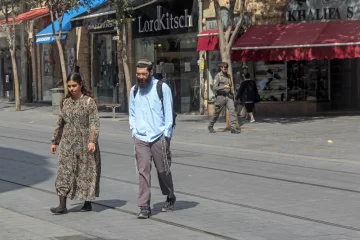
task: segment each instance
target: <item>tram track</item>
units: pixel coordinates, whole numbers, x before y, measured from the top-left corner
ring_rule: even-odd
[[[360,228],[320,220],[287,213],[245,204],[241,204],[214,198],[210,198],[195,194],[176,191],[180,194],[194,197],[219,203],[222,203],[240,207],[283,216],[326,225],[360,232]],[[274,180],[319,187],[355,193],[360,193],[360,191],[343,188],[338,188],[330,186],[296,181],[253,174],[249,173],[234,171],[223,169],[200,166],[192,164],[188,164],[173,162],[173,164],[181,165],[185,166],[229,173],[248,176],[257,177]],[[153,218],[152,220],[194,231],[208,234],[223,239],[235,239],[233,238],[229,238],[225,236],[216,234],[187,226],[166,221],[161,219]],[[0,181],[6,182],[52,194],[54,194],[53,192],[43,189],[0,178]],[[34,140],[21,137],[16,137],[0,135],[0,138],[11,138],[17,140],[32,142],[49,145],[47,141]],[[135,216],[137,213],[122,209],[118,209],[108,205],[99,203],[94,203],[98,205]],[[102,176],[102,178],[127,184],[138,185],[138,183],[124,180],[107,176]],[[9,161],[16,161],[27,164],[38,165],[38,164],[14,158],[8,158],[0,157],[1,159]],[[124,154],[107,151],[101,151],[104,153],[110,154],[118,156],[133,157],[133,154]],[[340,171],[335,171],[323,169],[317,169],[317,170],[337,172],[339,173],[360,175],[355,173]],[[212,154],[208,154],[200,152],[187,151],[188,152],[215,156]],[[102,140],[120,144],[121,142],[116,141]],[[56,168],[56,164],[47,166],[51,168]],[[289,164],[274,163],[277,164],[289,166],[292,166]],[[246,159],[238,158],[232,157],[235,159],[248,160]],[[271,164],[271,162],[262,161],[265,163]],[[159,189],[156,186],[151,188]],[[259,161],[250,159],[249,161]],[[124,144],[131,144],[122,142]],[[183,151],[182,149],[177,151]]]
[[[360,194],[360,191],[352,189],[336,187],[322,184],[310,183],[312,182],[299,181],[287,179],[277,177],[273,177],[257,174],[250,173],[231,170],[216,168],[203,166],[199,165],[184,163],[173,161],[172,164],[177,165],[188,167],[191,167],[201,169],[214,171],[219,172],[234,174],[238,175],[254,177],[258,178],[284,182],[296,184],[322,188],[334,190]],[[0,138],[10,138],[18,140],[35,142],[48,145],[49,143],[44,141],[30,140],[28,139],[15,137],[7,136],[0,135]],[[132,154],[125,154],[108,151],[103,150],[100,152],[107,154],[132,158],[135,156]],[[338,173],[344,173],[340,171],[339,171]],[[15,159],[11,159],[15,161],[17,160]],[[2,158],[1,156],[0,159]],[[359,174],[354,174],[357,175]]]
[[[355,227],[346,225],[339,224],[327,221],[320,220],[313,218],[305,217],[297,215],[269,209],[265,208],[258,207],[250,205],[230,202],[222,200],[211,198],[206,197],[195,194],[188,193],[177,191],[178,194],[180,194],[194,197],[225,204],[234,205],[238,207],[249,209],[272,214],[278,215],[291,218],[324,225],[360,232],[360,228]],[[150,219],[161,223],[170,225],[189,230],[200,233],[202,233],[216,237],[221,239],[236,240],[237,239],[226,236],[219,234],[188,226],[154,217],[151,217]],[[48,190],[32,186],[1,178],[0,177],[0,181],[28,188],[50,194],[55,195],[57,194]],[[130,215],[137,216],[136,212],[131,211],[114,207],[107,204],[99,203],[95,201],[93,204],[118,211]],[[102,177],[109,180],[113,180],[125,183],[134,185],[138,185],[137,183],[129,181],[120,180],[115,178],[107,177]],[[160,189],[155,187],[151,188]]]
[[[221,239],[232,240],[238,240],[238,239],[223,235],[208,231],[193,227],[173,222],[159,218],[152,216],[147,220],[149,220],[176,227],[195,232],[204,234]],[[15,182],[0,178],[0,181],[3,182],[23,187],[49,194],[54,195],[56,195],[56,193],[41,188],[35,187],[28,185]],[[130,215],[135,216],[139,215],[138,214],[138,213],[131,211],[114,207],[107,204],[100,203],[93,200],[92,204],[95,205],[114,210],[121,213]]]
[[[231,159],[245,161],[250,162],[263,163],[271,165],[275,165],[293,167],[312,170],[316,170],[328,172],[348,174],[351,175],[359,175],[360,177],[360,173],[345,171],[333,170],[321,168],[304,166],[295,164],[282,163],[276,162],[272,162],[263,160],[246,158],[240,157],[226,156],[227,159]],[[210,153],[212,154],[196,151],[192,151],[181,149],[179,149],[172,147],[172,151],[177,151],[192,154],[194,154],[206,156],[213,156],[220,157],[224,158],[224,156],[219,154],[214,153]],[[122,141],[115,141],[104,139],[102,139],[101,142],[108,142],[116,144],[129,145],[129,147],[133,148],[133,143],[126,142]],[[10,136],[6,136],[0,135],[0,137],[16,139],[18,140],[31,141],[33,142],[49,144],[49,142],[35,140],[31,140],[23,138],[19,138]],[[35,131],[27,129],[16,128],[12,128],[12,129],[21,130],[29,132],[34,132],[39,133],[39,131]],[[127,154],[116,153],[110,152],[108,153],[115,154],[116,154],[120,156],[131,156]],[[45,134],[48,132],[40,132]],[[303,156],[299,155],[298,157],[300,158]],[[10,128],[12,127],[8,127],[6,128]],[[332,160],[336,160],[338,159],[334,159]],[[181,163],[176,163],[179,164]]]

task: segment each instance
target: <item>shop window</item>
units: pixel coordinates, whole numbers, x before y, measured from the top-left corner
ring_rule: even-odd
[[[313,61],[298,61],[300,62],[292,61],[287,63],[288,87],[288,101],[329,101],[328,78],[329,71],[328,66],[328,60],[315,60]]]
[[[267,102],[270,101],[276,102],[277,101],[329,101],[328,76],[329,72],[328,65],[328,61],[324,60],[323,61],[318,60],[314,61],[291,61],[286,63],[277,61],[269,62],[255,62],[255,80],[261,97],[261,101]]]
[[[98,69],[96,70],[98,73],[98,79],[96,87],[97,95],[97,99],[99,103],[118,103],[118,89],[117,85],[118,83],[117,60],[116,41],[113,40],[113,34],[106,34],[102,35],[97,35],[97,43],[96,56],[98,64]]]
[[[190,35],[183,35],[182,39],[177,36],[154,39],[155,54],[156,63],[155,76],[168,84],[172,91],[174,102],[174,109],[178,112],[183,112],[198,111],[200,106],[199,95],[200,86],[199,81],[198,53],[196,51],[197,42],[195,37]]]
[[[284,62],[267,62],[261,61],[263,62],[255,62],[255,79],[260,96],[262,101],[287,101],[287,84],[285,64]]]

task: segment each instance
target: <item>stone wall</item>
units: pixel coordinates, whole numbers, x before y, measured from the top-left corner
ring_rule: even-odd
[[[252,19],[252,25],[276,24],[285,22],[285,16],[286,6],[290,0],[246,0],[245,7],[245,11],[251,13]],[[206,26],[206,19],[215,18],[215,12],[214,7],[213,0],[205,0],[203,4],[203,26]],[[229,0],[220,0],[220,5],[225,7],[229,7]],[[235,6],[235,13],[240,7],[240,2],[238,1]]]

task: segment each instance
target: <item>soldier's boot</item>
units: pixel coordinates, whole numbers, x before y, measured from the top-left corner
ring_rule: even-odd
[[[238,131],[236,128],[232,128],[231,131],[232,134],[240,134],[241,132],[240,128]]]
[[[216,133],[216,132],[213,127],[214,126],[208,126],[208,129],[210,133]]]

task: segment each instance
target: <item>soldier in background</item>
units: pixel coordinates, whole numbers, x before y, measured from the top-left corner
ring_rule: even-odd
[[[238,134],[241,132],[236,129],[237,118],[237,114],[235,109],[234,100],[234,94],[232,91],[232,82],[231,77],[228,73],[228,63],[222,62],[220,66],[221,70],[215,77],[214,88],[216,99],[215,106],[215,110],[213,118],[208,127],[209,133],[216,133],[213,127],[218,118],[220,113],[225,105],[228,110],[230,114],[231,133]]]

